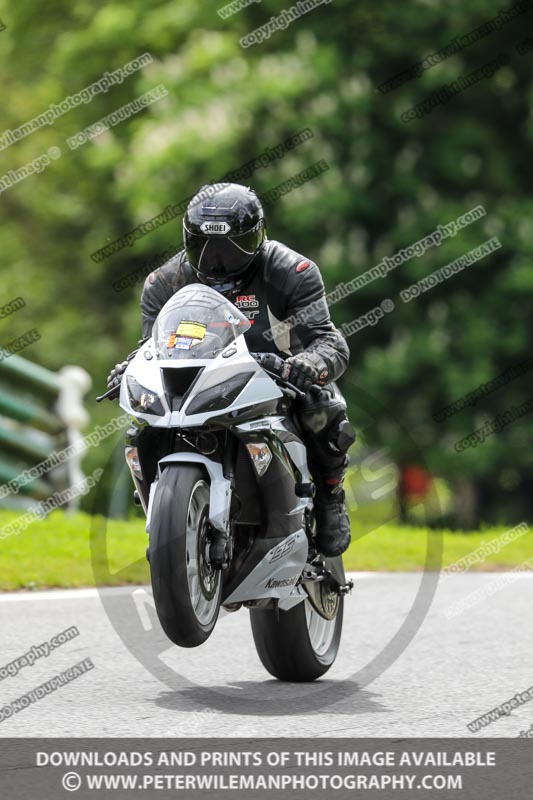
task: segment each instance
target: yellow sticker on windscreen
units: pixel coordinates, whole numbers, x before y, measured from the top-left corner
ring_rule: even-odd
[[[207,326],[201,323],[185,321],[180,322],[176,332],[176,337],[188,337],[194,339],[202,340],[205,338]]]

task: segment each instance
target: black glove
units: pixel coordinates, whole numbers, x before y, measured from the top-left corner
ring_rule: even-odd
[[[120,387],[121,381],[124,373],[129,363],[136,355],[139,349],[138,347],[128,355],[125,361],[116,364],[109,374],[107,380],[107,384],[108,390]],[[139,341],[139,346],[141,346],[151,337],[147,337]]]
[[[109,374],[107,378],[107,386],[108,390],[119,387],[124,373],[129,363],[129,359],[124,361],[116,364]]]
[[[291,357],[285,362],[290,368],[289,376],[286,379],[301,391],[306,392],[315,384],[322,386],[327,382],[328,374],[327,366],[323,360],[318,354],[305,352]]]

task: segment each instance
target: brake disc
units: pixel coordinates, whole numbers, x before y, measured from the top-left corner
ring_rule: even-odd
[[[310,581],[303,584],[313,608],[319,615],[328,620],[334,619],[337,613],[339,604],[339,595],[328,581]]]

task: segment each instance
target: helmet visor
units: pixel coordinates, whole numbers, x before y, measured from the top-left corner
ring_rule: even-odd
[[[212,278],[216,279],[237,277],[245,271],[255,256],[263,240],[263,225],[262,220],[254,228],[239,235],[231,236],[213,235],[209,236],[192,233],[184,226],[185,248],[189,262],[195,271],[201,276],[207,279]]]

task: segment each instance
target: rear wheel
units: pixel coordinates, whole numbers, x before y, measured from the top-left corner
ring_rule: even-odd
[[[217,621],[220,605],[222,585],[220,571],[213,569],[209,561],[210,531],[208,519],[210,491],[203,472],[196,466],[167,466],[159,479],[155,493],[150,531],[149,557],[153,595],[158,616],[164,631],[171,641],[182,647],[194,647],[200,645],[209,637]]]
[[[321,584],[319,591],[314,588],[311,595],[296,606],[287,611],[251,609],[250,613],[252,629],[255,644],[260,660],[270,674],[282,681],[301,682],[313,681],[326,673],[335,661],[341,638],[343,614],[343,598]]]

